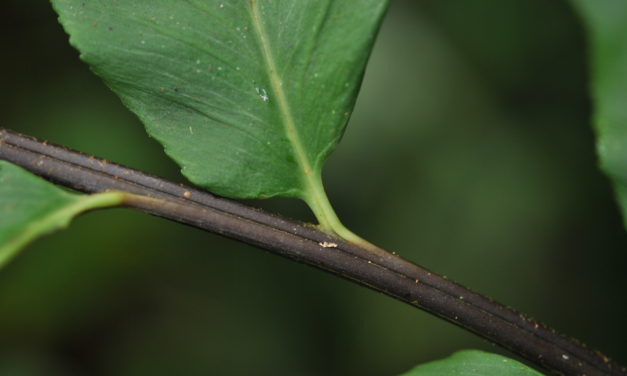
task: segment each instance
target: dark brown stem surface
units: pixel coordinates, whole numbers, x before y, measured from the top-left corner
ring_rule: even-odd
[[[378,291],[458,325],[525,358],[533,365],[556,374],[587,376],[616,375],[627,375],[627,369],[597,351],[589,349],[583,344],[560,334],[543,324],[516,311],[386,251],[374,253],[319,231],[313,226],[288,219],[186,186],[170,182],[148,174],[7,130],[0,129],[0,159],[6,160],[58,184],[83,192],[92,193],[115,190],[132,193],[126,201],[126,205],[146,212],[251,244],[296,261],[313,266]]]

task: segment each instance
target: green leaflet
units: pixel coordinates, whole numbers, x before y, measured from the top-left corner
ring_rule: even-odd
[[[447,358],[427,363],[420,365],[400,376],[503,376],[542,376],[542,374],[517,361],[498,355],[475,350],[463,350],[455,353]]]
[[[149,134],[162,143],[167,154],[177,161],[186,177],[194,183],[221,195],[238,198],[262,198],[276,196],[299,197],[309,204],[324,227],[341,227],[326,198],[320,178],[323,161],[340,140],[353,107],[373,41],[387,4],[385,0],[307,1],[281,0],[190,0],[180,1],[158,0],[52,0],[72,43],[81,53],[81,57],[121,98],[124,103],[142,119]]]
[[[627,2],[618,0],[572,0],[587,26],[589,47],[591,55],[592,94],[594,105],[594,121],[597,134],[597,148],[602,168],[612,179],[624,216],[627,211]]]
[[[6,264],[18,251],[39,236],[67,226],[72,218],[87,210],[120,204],[122,200],[122,194],[113,192],[91,195],[81,195],[69,193],[47,182],[16,166],[4,161],[0,161],[0,268]]]

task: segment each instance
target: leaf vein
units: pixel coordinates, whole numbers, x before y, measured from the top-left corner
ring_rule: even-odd
[[[288,140],[294,152],[298,164],[300,168],[306,189],[310,189],[313,186],[311,164],[308,158],[299,135],[286,94],[282,87],[282,81],[277,71],[267,34],[262,23],[260,11],[258,5],[257,0],[248,0],[249,12],[254,28],[260,44],[261,51],[263,56],[268,77],[270,81],[272,91],[276,98],[285,132]]]

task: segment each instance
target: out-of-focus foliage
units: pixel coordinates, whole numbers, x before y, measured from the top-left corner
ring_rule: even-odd
[[[82,195],[70,193],[6,161],[0,161],[0,270],[8,262],[24,247],[38,237],[58,229],[66,227],[75,216],[87,210],[119,204],[122,200],[120,193],[108,193],[92,195]]]
[[[624,312],[626,240],[610,185],[596,167],[588,97],[585,38],[580,21],[567,2],[536,0],[486,1],[394,0],[383,24],[355,111],[341,145],[327,162],[327,190],[345,224],[367,239],[534,316],[626,363]],[[466,347],[499,350],[456,327],[393,300],[312,269],[206,233],[138,213],[118,210],[79,217],[70,229],[39,241],[0,274],[0,374],[27,375],[204,375],[208,374],[251,375],[391,375]],[[0,17],[3,50],[2,69],[2,125],[176,180],[185,181],[155,142],[146,138],[140,124],[77,58],[48,3],[7,0]],[[310,220],[305,206],[294,200],[253,202],[290,215]]]
[[[594,113],[595,126],[598,136],[598,151],[603,169],[612,178],[623,212],[627,212],[627,2],[614,0],[573,0],[587,26],[591,64],[592,88],[595,108]]]
[[[478,376],[482,375],[509,376],[541,376],[542,374],[517,361],[495,354],[480,351],[470,350],[460,351],[444,359],[434,361],[417,366],[401,376]]]

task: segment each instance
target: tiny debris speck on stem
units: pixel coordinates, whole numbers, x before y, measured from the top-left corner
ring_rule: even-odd
[[[337,244],[332,242],[328,242],[324,241],[325,242],[320,242],[319,245],[324,248],[336,248],[338,246]]]

